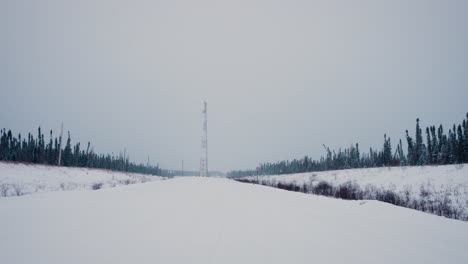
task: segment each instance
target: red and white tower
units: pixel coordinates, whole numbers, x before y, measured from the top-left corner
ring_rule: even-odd
[[[201,150],[200,169],[200,177],[204,177],[208,176],[208,150],[207,129],[207,102],[204,102],[204,108],[202,112],[203,116],[203,130],[201,144]]]

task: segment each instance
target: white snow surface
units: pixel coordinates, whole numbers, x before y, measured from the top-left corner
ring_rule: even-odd
[[[241,183],[226,179],[216,178],[185,177],[175,179],[123,186],[94,191],[55,192],[0,199],[0,259],[1,263],[160,263],[330,263],[412,263],[468,263],[468,223],[436,216],[375,201],[349,201],[286,191],[264,186]]]
[[[450,199],[452,208],[457,208],[464,216],[464,218],[468,218],[468,164],[459,164],[455,165],[431,166],[397,167],[389,167],[342,170],[279,175],[259,176],[260,183],[271,186],[280,183],[292,183],[298,186],[304,186],[315,185],[322,181],[327,182],[334,186],[350,182],[359,185],[363,190],[368,189],[390,190],[402,196],[407,196],[412,199],[442,200],[446,197]],[[257,176],[243,177],[252,180],[257,180]]]
[[[360,186],[371,185],[391,189],[402,190],[408,187],[414,188],[415,187],[419,188],[421,185],[428,184],[433,185],[435,189],[445,189],[446,186],[460,186],[464,187],[468,186],[468,164],[457,164],[455,165],[427,166],[415,166],[389,167],[354,169],[302,173],[296,174],[273,175],[265,176],[260,176],[260,180],[271,180],[281,182],[295,183],[299,185],[313,181],[326,181],[330,183],[340,184],[348,182],[357,182]],[[255,176],[245,178],[256,179]]]
[[[105,188],[163,179],[162,177],[133,173],[120,172],[107,170],[83,168],[68,167],[48,166],[42,165],[0,162],[0,197],[11,196],[15,196],[43,192],[71,190],[78,190],[98,188]]]

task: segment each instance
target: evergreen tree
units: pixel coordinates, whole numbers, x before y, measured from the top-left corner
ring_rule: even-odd
[[[353,161],[351,165],[352,168],[359,168],[361,167],[360,160],[360,156],[359,145],[357,142],[355,145],[355,148],[353,148],[353,157],[352,159]]]
[[[399,160],[401,166],[406,166],[407,164],[406,158],[403,151],[402,141],[400,138],[397,148],[397,160]]]
[[[456,159],[457,163],[463,163],[464,161],[464,145],[465,145],[464,141],[464,137],[461,125],[458,125],[457,130],[457,140],[456,145],[457,143],[456,150]]]
[[[70,133],[68,130],[68,137],[66,145],[63,152],[63,165],[66,166],[72,166],[72,155],[71,140]]]
[[[0,160],[7,160],[6,154],[7,152],[7,147],[6,138],[5,129],[4,129],[0,131]]]
[[[440,125],[437,131],[438,139],[438,144],[439,142],[438,149],[438,159],[437,157],[438,164],[446,164],[446,158],[448,154],[447,153],[446,138],[443,132],[443,127],[444,126]]]
[[[43,156],[44,148],[42,138],[41,128],[39,126],[38,129],[37,143],[36,147],[37,159],[37,163],[43,163]]]
[[[422,131],[419,124],[419,118],[417,118],[415,143],[414,149],[415,161],[417,165],[423,165],[425,164],[424,153],[424,147],[423,142]]]
[[[440,145],[441,145],[441,149],[439,153],[438,162],[438,164],[449,164],[450,160],[449,150],[449,146],[448,142],[447,137],[446,135],[443,135]]]
[[[427,156],[426,161],[427,159],[427,164],[433,164],[433,160],[432,159],[433,155],[433,151],[432,147],[433,147],[431,140],[431,136],[429,127],[426,128],[427,146]]]
[[[453,131],[451,128],[449,131],[448,145],[449,159],[449,164],[451,164],[456,163],[457,159],[457,146],[455,125],[453,125]]]
[[[406,130],[406,136],[408,148],[408,158],[407,158],[409,165],[416,165],[416,156],[414,152],[415,152],[413,140],[409,135],[408,130]]]
[[[466,118],[467,119],[463,121],[464,137],[464,162],[468,163],[468,114],[467,112]]]
[[[53,150],[54,155],[54,159],[52,164],[57,164],[58,160],[59,152],[59,143],[57,138],[55,138],[54,141],[54,152]]]
[[[46,149],[47,155],[47,160],[48,164],[54,164],[54,160],[53,143],[53,133],[51,129],[50,131],[50,138],[49,143]]]
[[[433,126],[430,128],[432,140],[431,142],[432,148],[431,146],[432,152],[432,157],[431,155],[432,164],[436,164],[437,162],[438,153],[440,152],[438,141],[436,135],[436,130],[435,126]]]
[[[384,134],[384,142],[382,160],[382,165],[385,166],[390,166],[392,163],[392,154],[390,138],[387,139],[386,134]]]

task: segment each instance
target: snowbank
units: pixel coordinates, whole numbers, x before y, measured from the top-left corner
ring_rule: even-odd
[[[390,193],[400,200],[401,205],[420,210],[463,220],[468,220],[468,164],[459,164],[457,165],[406,167],[391,167],[314,172],[298,174],[284,175],[259,176],[260,184],[276,187],[280,184],[286,184],[297,186],[301,191],[314,193],[318,184],[326,183],[332,188],[337,188],[341,186],[350,187],[357,186],[363,199],[376,199],[376,195]],[[256,181],[258,177],[244,177],[248,180]]]
[[[162,179],[161,177],[139,174],[96,169],[51,166],[22,164],[16,163],[0,162],[0,197],[13,196],[17,196],[39,192],[44,192],[68,190],[98,189],[145,182]]]

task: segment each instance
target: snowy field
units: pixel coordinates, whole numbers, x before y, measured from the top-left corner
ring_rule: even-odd
[[[258,185],[240,183],[226,179],[186,177],[124,186],[93,191],[54,192],[0,199],[0,232],[0,262],[12,264],[21,263],[167,263],[198,263],[202,264],[213,263],[347,263],[351,264],[376,263],[468,263],[468,223],[441,217],[376,201],[349,201],[286,191]]]
[[[82,168],[62,167],[38,165],[31,165],[12,163],[0,162],[0,197],[13,196],[17,196],[41,192],[59,191],[68,190],[98,189],[145,182],[163,179],[160,177],[140,174],[120,172],[106,170]]]
[[[342,186],[357,186],[362,192],[363,199],[375,199],[376,193],[383,193],[390,191],[395,194],[405,203],[409,205],[408,207],[420,209],[431,212],[432,208],[438,206],[457,213],[457,219],[468,220],[468,164],[460,164],[456,165],[410,167],[389,167],[362,169],[355,169],[331,171],[284,175],[260,176],[259,180],[261,184],[275,187],[279,184],[291,184],[299,187],[301,191],[314,193],[312,190],[316,189],[319,183],[326,183],[335,188]],[[244,179],[256,181],[258,177],[245,177]]]

